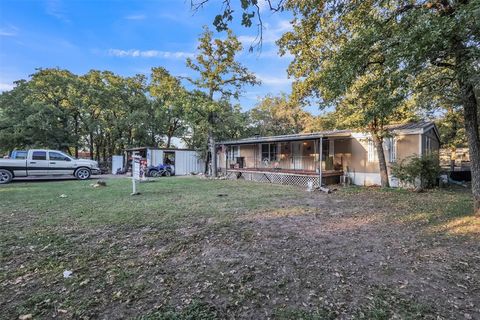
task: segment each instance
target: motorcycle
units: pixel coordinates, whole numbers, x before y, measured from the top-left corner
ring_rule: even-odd
[[[149,166],[147,169],[147,176],[152,177],[170,176],[174,175],[174,170],[172,166],[167,164],[160,164],[156,166]]]

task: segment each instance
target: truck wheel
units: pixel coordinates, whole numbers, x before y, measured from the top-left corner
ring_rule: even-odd
[[[90,178],[91,174],[91,173],[90,169],[86,168],[80,168],[75,171],[75,177],[80,180],[85,180]]]
[[[4,169],[0,169],[0,184],[6,184],[10,182],[13,178],[13,174],[9,171]]]

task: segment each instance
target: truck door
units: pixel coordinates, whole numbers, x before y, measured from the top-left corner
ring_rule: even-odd
[[[73,175],[74,171],[75,167],[74,169],[72,162],[72,159],[65,155],[59,152],[50,151],[48,152],[49,158],[49,175]]]
[[[47,152],[45,151],[33,151],[32,154],[31,159],[27,160],[27,167],[28,175],[37,176],[43,175],[47,175],[48,174],[49,166],[49,162],[47,159]]]

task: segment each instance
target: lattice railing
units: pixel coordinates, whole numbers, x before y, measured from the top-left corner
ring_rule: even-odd
[[[307,187],[310,180],[312,182],[314,187],[318,187],[319,180],[318,176],[307,175],[297,174],[290,174],[274,172],[228,172],[227,179],[234,180],[241,179],[245,180],[258,182],[279,184],[286,185],[294,185],[303,187]]]

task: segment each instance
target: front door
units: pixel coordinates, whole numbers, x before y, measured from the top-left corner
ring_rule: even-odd
[[[27,160],[27,165],[28,175],[37,176],[46,175],[48,174],[49,166],[49,162],[47,159],[47,152],[45,151],[33,151],[31,159]]]
[[[301,142],[292,142],[292,169],[297,170],[302,170],[303,168],[303,156],[302,158],[303,152],[303,143]]]
[[[72,164],[72,160],[70,158],[63,154],[59,152],[50,151],[48,152],[49,156],[49,175],[73,175],[75,169]]]

